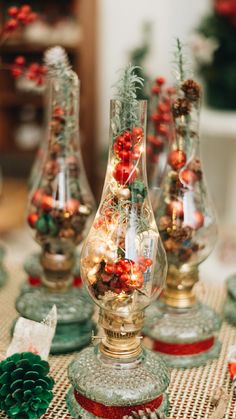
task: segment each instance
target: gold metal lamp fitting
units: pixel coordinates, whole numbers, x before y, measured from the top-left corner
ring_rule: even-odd
[[[179,308],[186,308],[190,307],[195,304],[196,300],[195,294],[193,290],[194,285],[198,282],[199,278],[198,268],[192,268],[185,272],[180,272],[177,268],[172,265],[168,270],[166,282],[166,286],[164,290],[163,295],[164,302],[168,305],[172,307]]]
[[[143,325],[144,318],[144,314],[142,311],[138,313],[123,317],[112,313],[105,310],[101,310],[99,317],[99,323],[104,330],[105,335],[102,339],[100,345],[100,350],[102,354],[108,357],[113,358],[128,360],[134,359],[138,357],[142,351],[141,344],[141,338],[142,337],[138,336]]]
[[[43,284],[52,290],[59,292],[63,292],[71,285],[72,281],[72,275],[71,273],[75,262],[74,255],[69,253],[67,254],[52,254],[48,252],[44,251],[41,256],[41,263],[43,267],[44,273],[42,280]]]

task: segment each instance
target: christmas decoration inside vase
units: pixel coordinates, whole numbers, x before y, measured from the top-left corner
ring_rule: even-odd
[[[153,349],[162,354],[169,365],[176,367],[192,367],[204,363],[209,359],[217,357],[221,348],[216,336],[220,326],[220,321],[217,314],[209,307],[197,302],[193,288],[198,280],[198,265],[205,260],[213,249],[217,235],[217,230],[214,210],[207,193],[201,165],[198,130],[198,125],[201,89],[196,81],[186,76],[182,47],[181,43],[177,41],[177,55],[178,72],[176,92],[176,96],[172,104],[172,110],[175,126],[175,137],[168,155],[168,166],[163,182],[156,215],[157,222],[167,255],[168,263],[168,269],[166,286],[163,293],[163,298],[148,309],[144,333],[153,340]]]
[[[44,158],[47,151],[47,140],[46,131],[47,133],[48,118],[50,118],[50,113],[48,109],[50,105],[50,79],[53,75],[53,71],[50,71],[51,63],[50,55],[53,57],[53,66],[55,66],[55,62],[60,63],[60,66],[69,67],[69,61],[65,49],[60,46],[49,48],[45,53],[45,61],[49,70],[47,76],[48,77],[46,85],[44,102],[45,104],[45,130],[44,128],[45,133],[41,140],[31,171],[28,184],[30,194],[33,189],[35,184],[43,168]],[[34,253],[28,255],[24,263],[24,269],[27,275],[27,282],[22,285],[22,292],[26,291],[31,287],[36,287],[42,285],[43,268],[40,259],[40,253]],[[80,272],[79,267],[79,253],[78,253],[73,271],[74,280],[73,281],[73,286],[81,286]]]
[[[67,61],[62,59],[57,47],[47,51],[46,62],[48,69],[48,84],[49,112],[48,119],[47,140],[40,172],[30,193],[28,213],[28,223],[32,230],[35,239],[41,247],[42,251],[40,257],[41,269],[39,274],[43,286],[29,287],[18,298],[16,302],[17,311],[23,316],[38,321],[42,319],[47,311],[55,304],[58,310],[58,325],[51,349],[53,353],[78,349],[89,343],[93,323],[91,319],[93,312],[93,307],[83,290],[73,287],[73,272],[75,265],[75,249],[83,240],[92,220],[95,204],[89,188],[82,163],[78,129],[78,117],[79,81],[77,76],[71,69]],[[37,275],[34,279],[39,279]]]
[[[146,101],[137,101],[136,92],[143,80],[134,73],[134,67],[130,65],[123,71],[117,86],[116,99],[111,101],[110,118],[110,146],[107,172],[101,202],[93,224],[81,252],[81,274],[91,296],[100,308],[99,322],[103,329],[100,345],[83,350],[69,367],[69,376],[72,386],[67,398],[68,408],[74,417],[90,418],[97,417],[109,418],[113,417],[121,418],[132,413],[149,408],[154,412],[164,412],[168,408],[165,392],[169,382],[168,372],[162,360],[156,354],[141,348],[139,333],[143,323],[143,310],[155,296],[159,296],[164,283],[166,268],[166,256],[158,232],[147,190],[145,140],[146,118]]]

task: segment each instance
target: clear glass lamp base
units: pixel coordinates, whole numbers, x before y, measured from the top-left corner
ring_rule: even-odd
[[[191,307],[183,309],[175,308],[168,306],[164,302],[159,300],[150,306],[146,311],[146,317],[143,331],[144,335],[150,338],[152,343],[152,349],[162,356],[167,365],[174,368],[186,368],[197,367],[205,364],[210,360],[218,357],[222,346],[216,337],[221,325],[221,320],[215,311],[209,307],[198,302]]]
[[[96,330],[95,323],[91,320],[93,313],[93,304],[88,298],[85,291],[80,288],[69,288],[67,291],[59,293],[52,292],[43,286],[40,286],[26,291],[19,296],[16,301],[16,309],[21,316],[37,321],[42,321],[47,315],[54,304],[57,306],[58,321],[55,336],[52,343],[51,354],[62,353],[78,350],[90,343],[92,330]]]
[[[236,274],[233,274],[228,278],[226,283],[227,291],[228,294],[224,305],[223,312],[224,318],[230,323],[235,326],[236,326]]]
[[[97,346],[84,349],[73,362],[69,365],[68,374],[72,386],[67,395],[67,406],[73,418],[91,419],[89,418],[121,419],[132,412],[144,411],[147,407],[152,411],[158,413],[167,413],[168,409],[168,399],[165,392],[169,384],[169,373],[167,368],[164,363],[157,354],[145,349],[137,360],[128,363],[123,361],[104,357]],[[131,410],[127,414],[127,408]]]

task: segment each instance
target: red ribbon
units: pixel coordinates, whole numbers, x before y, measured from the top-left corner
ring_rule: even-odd
[[[148,408],[153,411],[158,408],[161,404],[163,400],[163,395],[158,396],[157,398],[147,403],[141,405],[123,406],[108,406],[103,404],[87,398],[77,391],[75,389],[74,394],[76,399],[78,403],[82,408],[95,416],[105,419],[122,419],[124,416],[129,415],[133,412],[137,412],[140,410],[144,410]]]
[[[171,355],[181,356],[188,355],[194,355],[209,350],[214,344],[215,340],[214,336],[207,339],[202,341],[201,341],[190,343],[172,343],[156,340],[154,341],[153,346],[153,350],[166,354]]]

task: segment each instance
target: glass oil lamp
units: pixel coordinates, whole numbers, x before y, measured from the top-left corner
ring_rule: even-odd
[[[91,319],[93,312],[93,306],[82,289],[73,286],[73,272],[75,265],[76,247],[82,243],[92,220],[95,206],[93,198],[88,185],[83,166],[79,141],[78,109],[79,91],[79,81],[77,75],[63,62],[55,58],[55,52],[48,54],[49,88],[49,114],[48,119],[47,142],[39,175],[30,194],[28,210],[28,223],[32,230],[35,239],[41,247],[40,261],[42,286],[36,287],[31,287],[16,300],[16,307],[21,316],[38,321],[42,320],[54,304],[56,304],[58,313],[58,324],[55,337],[52,345],[52,353],[58,353],[78,349],[89,343],[94,324]]]
[[[111,101],[110,114],[110,146],[107,171],[101,202],[93,224],[81,251],[81,276],[91,296],[100,309],[99,322],[103,333],[97,346],[84,349],[68,368],[69,379],[72,385],[67,397],[67,405],[73,417],[89,418],[100,417],[109,419],[113,417],[118,419],[149,407],[152,412],[166,412],[167,402],[165,391],[169,383],[169,375],[164,363],[157,354],[142,348],[139,334],[143,324],[144,310],[151,300],[160,294],[163,287],[166,270],[166,256],[159,236],[147,190],[145,142],[146,110],[146,101],[138,101],[136,97],[136,87],[143,80],[134,75],[134,68],[130,64],[124,71],[118,84],[118,91],[116,99]]]
[[[167,280],[162,299],[154,304],[147,311],[147,319],[144,330],[145,335],[152,339],[153,349],[162,355],[169,365],[175,367],[191,367],[203,364],[210,359],[219,356],[220,344],[216,337],[221,324],[218,315],[209,307],[202,304],[197,300],[193,289],[199,278],[198,266],[208,257],[213,248],[217,237],[217,229],[214,210],[206,189],[200,156],[198,129],[199,110],[201,91],[200,86],[194,80],[185,78],[182,66],[182,54],[180,49],[180,76],[177,88],[177,96],[172,105],[172,109],[175,125],[175,137],[168,155],[167,170],[162,185],[162,190],[159,200],[156,218],[161,237],[167,254],[168,266]]]

